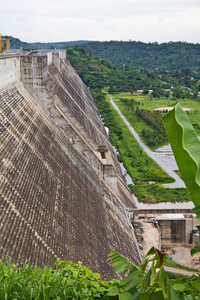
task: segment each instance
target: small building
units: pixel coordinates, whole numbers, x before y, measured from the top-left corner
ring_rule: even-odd
[[[195,218],[195,214],[189,213],[191,214],[186,214],[176,213],[174,214],[165,214],[158,216],[156,216],[156,221],[158,222],[161,232],[161,240],[162,244],[169,243],[192,243],[198,239],[193,237],[196,232],[196,226],[199,225],[199,221]]]

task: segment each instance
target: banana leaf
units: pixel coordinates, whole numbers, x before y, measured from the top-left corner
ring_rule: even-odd
[[[181,176],[184,181],[186,186],[189,191],[191,199],[196,207],[197,206],[200,205],[200,142],[189,120],[184,112],[181,107],[179,102],[172,111],[167,114],[163,117],[163,122],[171,145]],[[200,212],[197,212],[199,216],[200,218]]]
[[[182,109],[179,103],[175,107],[175,108],[163,117],[164,126],[176,160],[181,176],[184,181],[187,188],[189,192],[190,197],[195,207],[193,210],[196,214],[198,220],[200,221],[200,142],[195,131],[192,126],[187,116]],[[197,245],[195,250],[193,250],[192,254],[197,253],[199,248]],[[200,233],[200,228],[198,232]]]

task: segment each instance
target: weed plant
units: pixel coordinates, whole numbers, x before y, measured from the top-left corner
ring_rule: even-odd
[[[124,299],[119,292],[123,290],[120,280],[114,279],[107,281],[101,280],[99,273],[94,273],[80,262],[76,263],[65,260],[58,261],[55,257],[55,264],[54,268],[47,266],[41,268],[34,266],[28,261],[24,262],[21,267],[17,267],[8,256],[5,256],[2,262],[0,260],[0,299],[3,300],[54,300],[62,300],[66,299],[81,300],[98,299],[113,300]],[[185,290],[189,294],[193,293],[194,295],[198,296],[200,292],[200,278],[195,276],[189,277],[184,276],[171,273],[168,273],[170,280],[173,284],[181,284],[185,286]],[[183,266],[175,265],[172,266],[185,269]],[[169,265],[168,260],[163,264]]]
[[[100,276],[98,273],[94,273],[80,262],[78,264],[64,260],[58,261],[55,262],[55,268],[44,266],[44,268],[40,268],[36,266],[33,267],[31,263],[27,261],[20,267],[16,266],[9,257],[5,257],[4,261],[0,262],[0,299],[3,300],[32,299],[36,300],[71,299],[75,300],[82,299],[84,300],[89,299],[115,299],[109,296],[110,291],[115,287],[119,287],[120,285],[118,280],[114,279],[110,281],[106,281],[100,280]]]
[[[172,272],[167,272],[169,278],[171,283],[177,286],[182,285],[183,285],[185,294],[190,295],[192,294],[193,296],[188,296],[192,298],[187,298],[190,299],[196,299],[197,296],[198,298],[200,294],[200,277],[198,276],[193,275],[190,277],[179,274],[171,273]],[[182,293],[177,292],[178,295]],[[192,297],[196,297],[194,298]],[[191,272],[191,269],[190,270]]]
[[[188,192],[185,188],[174,188],[172,189],[168,188],[164,188],[158,184],[143,184],[139,185],[130,185],[129,187],[134,195],[136,196],[139,202],[144,202],[144,200],[149,201],[147,200],[155,199],[157,203],[158,202],[172,202],[189,201],[190,199]]]

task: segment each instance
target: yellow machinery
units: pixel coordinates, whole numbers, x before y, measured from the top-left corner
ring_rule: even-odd
[[[4,50],[4,45],[6,44],[7,53],[9,56],[10,52],[10,40],[8,39],[2,39],[1,37],[1,33],[0,35],[0,55],[2,55]]]

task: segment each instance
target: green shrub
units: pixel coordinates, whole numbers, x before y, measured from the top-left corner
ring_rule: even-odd
[[[46,299],[44,300],[57,299],[86,299],[114,299],[106,295],[115,287],[119,287],[120,285],[118,280],[114,279],[108,282],[100,280],[100,276],[98,273],[94,273],[80,262],[78,264],[64,260],[55,262],[55,268],[44,266],[45,268],[33,267],[30,262],[25,262],[21,267],[17,267],[10,258],[6,257],[4,261],[0,263],[0,299],[5,299],[9,300],[18,299],[35,299],[39,300]]]
[[[164,188],[158,184],[148,184],[146,185],[143,184],[139,185],[130,185],[129,187],[135,196],[137,197],[139,202],[145,201],[144,200],[144,196],[148,196],[147,200],[155,199],[157,203],[158,202],[167,202],[171,201],[172,202],[189,201],[190,199],[189,195],[187,190],[183,188],[178,188],[174,189]]]

